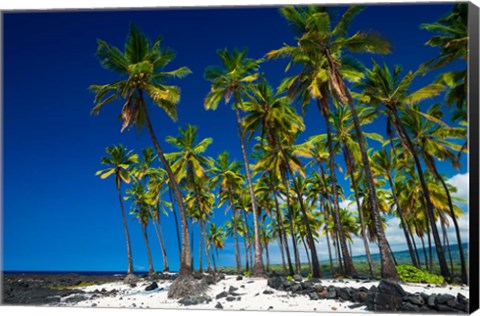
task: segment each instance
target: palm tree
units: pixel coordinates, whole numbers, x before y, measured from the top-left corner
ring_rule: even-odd
[[[208,238],[209,245],[211,245],[215,248],[215,252],[217,263],[217,267],[220,267],[221,263],[219,258],[218,251],[224,248],[225,246],[226,233],[223,227],[221,226],[217,226],[216,222],[209,225],[209,229]]]
[[[422,29],[436,33],[426,44],[440,49],[440,54],[425,64],[425,66],[437,69],[458,60],[466,62],[468,58],[468,44],[469,40],[468,29],[468,3],[458,3],[454,5],[452,12],[433,23],[426,23],[421,25]],[[456,111],[453,117],[462,120],[467,121],[467,78],[468,74],[466,68],[454,71],[443,72],[439,77],[437,81],[447,85],[450,89],[446,95],[447,104],[451,106],[456,103]]]
[[[455,128],[449,127],[441,121],[443,115],[439,104],[429,107],[426,113],[422,113],[417,105],[407,108],[402,117],[405,127],[412,135],[415,141],[414,144],[418,152],[422,154],[427,167],[431,171],[433,175],[442,185],[446,196],[451,218],[454,224],[457,240],[459,247],[461,266],[461,276],[464,283],[468,284],[468,279],[465,256],[459,227],[454,210],[451,193],[444,179],[438,170],[435,158],[442,161],[447,160],[451,162],[455,167],[459,167],[457,156],[454,151],[460,152],[464,150],[463,147],[449,140],[450,139],[466,139],[466,129],[461,127]]]
[[[278,50],[270,52],[267,57],[271,58],[283,56],[290,56],[293,63],[301,63],[304,67],[299,75],[285,79],[285,85],[291,94],[296,95],[304,107],[310,103],[310,97],[316,98],[317,106],[324,117],[327,129],[327,134],[331,135],[329,118],[330,114],[328,103],[330,97],[340,104],[349,106],[352,112],[352,116],[359,143],[361,158],[369,190],[373,193],[369,195],[376,225],[381,257],[382,277],[398,280],[398,276],[391,253],[388,249],[385,234],[381,225],[377,198],[363,133],[352,97],[344,79],[355,82],[361,79],[358,63],[342,55],[344,50],[355,52],[380,53],[384,54],[390,52],[390,43],[368,33],[358,32],[348,37],[348,29],[353,19],[363,8],[355,6],[350,7],[340,19],[336,26],[332,29],[330,14],[325,8],[310,6],[306,8],[285,7],[281,9],[282,14],[299,34],[297,47],[285,46]],[[340,243],[345,262],[347,275],[355,275],[355,270],[347,249],[345,237],[341,231],[338,201],[334,205],[334,212],[340,236]],[[330,144],[330,167],[335,187],[336,182],[333,163],[333,151]],[[332,141],[329,136],[328,143]]]
[[[288,172],[292,178],[307,232],[306,236],[312,257],[313,277],[320,277],[320,269],[315,244],[313,238],[313,233],[308,221],[308,215],[298,185],[295,180],[295,176],[292,171],[289,160],[290,155],[286,152],[287,148],[280,143],[284,142],[291,145],[300,131],[304,131],[304,125],[302,119],[289,104],[289,99],[286,97],[281,97],[278,93],[274,93],[271,87],[263,77],[252,90],[247,102],[243,103],[248,114],[244,118],[245,131],[250,134],[250,139],[259,129],[263,139],[267,140],[269,146],[277,150],[280,157],[283,161],[281,168]]]
[[[93,85],[89,87],[96,93],[94,101],[96,105],[92,110],[92,114],[98,114],[104,105],[118,99],[125,101],[121,110],[121,117],[123,121],[122,130],[134,125],[138,128],[147,127],[155,149],[169,178],[169,184],[173,190],[180,212],[182,231],[182,247],[180,265],[180,275],[184,276],[190,274],[192,270],[191,263],[191,254],[188,233],[187,220],[181,191],[155,134],[151,122],[148,110],[148,103],[145,94],[150,98],[151,102],[162,109],[173,120],[177,120],[177,112],[176,105],[180,99],[180,91],[178,87],[164,84],[168,78],[182,78],[192,72],[184,66],[172,71],[164,71],[165,67],[174,59],[175,53],[169,48],[161,47],[161,38],[157,39],[152,45],[147,36],[143,34],[132,24],[126,42],[124,52],[102,40],[98,40],[97,54],[101,64],[104,68],[122,76],[124,78],[105,85]]]
[[[127,247],[128,265],[128,273],[129,275],[134,273],[130,238],[123,201],[121,190],[121,182],[130,183],[131,173],[131,166],[138,162],[138,155],[133,153],[133,151],[128,151],[123,145],[119,144],[119,145],[107,147],[106,150],[107,156],[101,158],[101,163],[108,166],[108,168],[96,172],[95,176],[99,176],[103,179],[115,174],[115,183],[121,208],[124,229],[125,231]]]
[[[233,97],[233,108],[235,112],[237,125],[241,146],[251,202],[254,220],[255,261],[252,271],[252,275],[263,275],[264,271],[261,248],[258,220],[258,215],[252,180],[245,143],[245,134],[242,125],[242,121],[240,112],[243,108],[242,104],[244,95],[248,88],[248,84],[256,80],[258,76],[257,72],[259,61],[244,57],[248,51],[235,49],[230,54],[227,49],[217,51],[223,66],[209,66],[205,71],[205,79],[212,82],[211,89],[205,99],[204,105],[207,110],[215,110],[218,106],[219,102],[224,99],[226,106]]]
[[[153,263],[151,252],[148,239],[147,231],[147,227],[149,223],[150,217],[152,213],[151,208],[152,207],[148,202],[148,197],[147,193],[140,181],[135,181],[131,189],[130,189],[125,192],[129,195],[125,199],[127,200],[132,199],[132,210],[131,214],[135,215],[141,225],[141,227],[146,247],[149,265],[149,273],[151,274],[155,273]]]
[[[169,263],[165,244],[163,231],[161,223],[160,224],[161,213],[168,215],[168,210],[172,209],[172,204],[162,199],[164,192],[163,188],[167,182],[166,173],[163,169],[159,168],[152,168],[151,170],[146,172],[150,175],[150,180],[148,183],[148,203],[152,206],[150,215],[154,223],[153,224],[160,246],[162,254],[164,266],[163,272],[169,272]]]
[[[390,188],[396,209],[396,212],[400,220],[401,226],[404,232],[405,240],[406,240],[412,262],[413,266],[420,267],[419,261],[417,262],[413,247],[412,240],[408,233],[408,229],[407,224],[405,218],[404,211],[401,206],[398,199],[397,193],[398,189],[395,185],[394,181],[394,177],[392,175],[392,171],[395,170],[395,165],[394,160],[384,147],[380,150],[373,153],[372,160],[372,166],[374,170],[378,173],[383,175],[387,178]]]
[[[179,151],[166,154],[165,157],[171,164],[171,168],[176,178],[177,182],[185,181],[186,186],[193,191],[191,196],[195,205],[190,204],[191,215],[196,214],[202,230],[202,235],[204,235],[204,220],[209,206],[202,204],[207,201],[202,201],[202,186],[201,181],[207,179],[206,173],[211,164],[211,159],[202,155],[213,141],[212,137],[200,140],[197,144],[197,127],[187,124],[186,129],[179,128],[180,133],[177,137],[167,136],[165,141],[180,150]],[[202,269],[202,256],[200,256],[200,272]],[[207,261],[210,262],[209,257],[207,254]],[[209,271],[212,269],[209,264]],[[199,242],[202,243],[202,237]],[[200,246],[200,255],[202,250]]]
[[[401,74],[402,70],[400,66],[395,66],[392,74],[386,64],[381,66],[374,62],[372,70],[366,70],[366,78],[358,86],[362,91],[361,101],[373,105],[384,105],[386,109],[387,123],[389,127],[393,127],[404,149],[413,157],[415,165],[421,185],[425,200],[427,212],[440,265],[441,273],[445,278],[450,278],[450,273],[448,268],[435,219],[434,210],[431,200],[418,152],[414,146],[413,142],[406,129],[399,115],[399,109],[410,104],[418,103],[423,100],[437,96],[444,88],[444,86],[436,83],[430,84],[413,92],[410,91],[410,84],[415,77],[424,72],[421,69],[414,73],[409,71],[402,79]],[[387,131],[391,140],[391,132]]]
[[[210,168],[209,172],[211,175],[211,182],[215,185],[220,187],[220,192],[219,207],[225,203],[228,203],[229,207],[233,212],[233,218],[234,222],[232,227],[234,231],[230,234],[235,238],[235,248],[237,273],[241,273],[241,263],[238,239],[238,235],[236,230],[238,226],[235,221],[238,219],[237,212],[236,199],[237,193],[241,188],[244,182],[244,178],[239,172],[241,166],[238,162],[234,160],[230,162],[228,152],[222,152],[214,162],[213,166]]]

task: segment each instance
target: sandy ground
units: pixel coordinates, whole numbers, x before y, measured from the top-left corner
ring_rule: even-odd
[[[133,288],[126,284],[119,282],[90,286],[82,288],[89,297],[95,291],[110,291],[116,289],[119,294],[109,297],[99,297],[74,303],[65,301],[70,297],[63,298],[61,303],[49,306],[97,307],[152,308],[183,309],[214,309],[218,302],[222,305],[224,310],[264,310],[281,311],[354,312],[358,313],[367,312],[364,306],[352,309],[348,307],[354,303],[350,302],[341,302],[337,300],[311,300],[305,295],[296,295],[283,291],[278,291],[268,287],[266,279],[247,278],[237,281],[235,276],[227,276],[225,280],[211,286],[206,294],[212,298],[211,302],[204,304],[185,306],[179,304],[177,300],[168,299],[167,295],[171,281],[157,281],[159,288],[152,291],[145,291],[145,287],[149,285],[151,281],[141,281]],[[469,298],[469,288],[457,286],[429,286],[421,284],[402,284],[404,290],[411,293],[422,292],[429,294],[438,294],[447,293],[455,295],[459,292]],[[333,285],[339,287],[353,287],[358,288],[363,286],[369,288],[373,285],[378,285],[378,282],[349,280],[322,280],[322,285],[326,286]],[[229,301],[224,298],[216,300],[215,296],[223,291],[228,291],[231,286],[236,286],[239,300]],[[268,289],[274,294],[263,294],[263,291]]]

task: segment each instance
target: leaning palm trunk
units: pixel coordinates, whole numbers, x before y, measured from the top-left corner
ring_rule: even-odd
[[[255,259],[254,264],[252,270],[252,275],[256,275],[259,276],[264,274],[264,272],[262,256],[260,240],[258,215],[251,174],[246,150],[244,132],[243,133],[242,122],[238,106],[235,106],[236,117],[239,136],[241,142],[241,146],[248,184],[252,207],[254,230],[254,237]]]
[[[164,262],[164,267],[163,271],[166,272],[170,271],[169,270],[169,265],[164,241],[162,228],[159,220],[153,224],[161,250],[162,254],[163,264]]]
[[[399,203],[392,177],[389,171],[387,169],[387,179],[388,179],[392,194],[394,201],[395,204],[397,208],[397,212],[399,216],[401,224],[405,237],[409,251],[412,262],[412,263],[415,267],[420,268],[420,266],[415,255],[411,240],[407,230],[408,228],[404,218],[403,211]]]
[[[455,272],[454,269],[452,256],[449,242],[447,230],[446,225],[444,221],[441,222],[441,223],[443,238],[443,244],[445,249],[446,247],[449,258],[451,272],[454,276]]]
[[[344,147],[344,156],[347,167],[348,172],[349,172],[355,197],[360,223],[360,230],[364,245],[368,263],[371,277],[375,279],[374,269],[369,247],[368,241],[366,236],[363,215],[362,211],[359,197],[358,193],[358,189],[354,175],[352,161],[351,152],[348,146],[346,144]]]
[[[435,163],[432,157],[428,156],[428,165],[430,165],[434,175],[441,183],[445,191],[447,197],[450,215],[454,224],[455,231],[457,240],[457,244],[459,245],[459,249],[461,265],[461,274],[462,280],[465,284],[469,284],[465,258],[462,241],[460,233],[459,225],[454,212],[452,200],[451,196],[450,191],[442,176],[439,173]],[[453,270],[453,264],[452,267],[452,273],[454,273]],[[450,249],[448,248],[448,249],[450,253]]]
[[[119,183],[118,185],[117,183],[117,188],[119,200],[121,207],[123,224],[126,236],[127,249],[128,263],[128,267],[127,274],[130,274],[129,275],[134,273],[133,265],[132,252],[131,248],[130,237],[127,223],[124,206]]]
[[[205,248],[205,252],[207,261],[207,271],[211,273],[213,270],[212,271],[212,266],[209,255],[208,250],[209,246],[208,248],[207,234],[206,232],[205,221],[203,220],[200,221],[201,229],[201,233],[203,236],[203,240]]]
[[[291,175],[294,186],[296,192],[302,215],[303,222],[306,228],[306,232],[307,232],[306,236],[311,255],[312,276],[315,278],[321,277],[320,267],[319,264],[317,252],[315,247],[315,243],[313,238],[313,234],[309,223],[308,221],[308,217],[301,192],[296,181],[295,176],[292,169],[286,158],[284,158],[284,162],[290,175]],[[286,157],[285,149],[282,149],[283,157]]]
[[[179,275],[184,276],[192,273],[191,252],[188,233],[187,214],[183,202],[183,198],[177,182],[169,164],[166,159],[155,134],[150,120],[146,103],[142,108],[144,112],[144,117],[151,139],[164,168],[167,173],[169,179],[169,183],[172,188],[179,208],[181,221],[182,237],[182,243]]]
[[[300,274],[301,272],[301,267],[299,254],[297,245],[295,239],[295,232],[293,224],[293,213],[291,208],[290,201],[289,187],[287,179],[286,180],[285,169],[284,171],[282,166],[281,168],[282,168],[281,172],[281,176],[283,184],[285,188],[286,196],[286,201],[288,213],[289,217],[290,217],[289,224],[290,231],[293,249],[294,250],[295,266],[295,273]]]
[[[329,235],[330,233],[328,230],[327,226],[325,224],[325,227],[327,246],[329,258],[330,268],[333,277],[335,275],[335,271],[333,263],[331,248]],[[325,203],[322,199],[322,206],[325,211],[326,208]],[[325,216],[326,220],[329,216],[327,215],[329,214],[324,211]]]
[[[292,262],[289,248],[285,230],[284,231],[283,224],[283,217],[280,208],[276,191],[273,191],[275,204],[276,211],[277,221],[281,235],[280,238],[280,243],[284,245],[288,263],[289,271],[290,275],[294,274]],[[288,200],[288,194],[287,197],[287,203],[289,203]]]
[[[389,249],[388,244],[382,224],[378,204],[373,177],[368,156],[365,146],[366,142],[365,141],[356,109],[348,88],[339,73],[334,62],[333,62],[328,49],[325,49],[324,54],[328,61],[331,71],[330,76],[331,84],[340,100],[343,104],[347,103],[351,111],[351,112],[357,136],[368,189],[372,217],[374,222],[376,236],[378,243],[381,260],[381,276],[388,279],[399,280],[399,277],[397,272],[395,266],[391,251]]]
[[[345,270],[345,274],[349,276],[355,275],[356,273],[352,260],[348,253],[348,249],[346,243],[346,239],[343,228],[341,224],[339,205],[339,199],[337,185],[337,180],[335,172],[334,157],[335,153],[334,152],[332,138],[331,128],[329,119],[330,115],[326,104],[323,105],[319,102],[326,102],[326,100],[317,100],[317,104],[319,109],[323,115],[325,122],[327,130],[327,142],[329,150],[329,166],[331,175],[332,183],[333,198],[334,216],[334,222],[337,232],[336,232],[339,236],[340,246],[343,257]]]
[[[149,244],[148,237],[146,229],[147,225],[146,223],[142,223],[141,226],[144,239],[146,246],[147,253],[149,265],[149,273],[152,274],[155,272],[154,270],[152,257]]]
[[[179,225],[177,213],[175,207],[174,208],[175,203],[174,199],[172,195],[172,190],[171,186],[169,186],[169,190],[170,200],[172,204],[172,211],[174,215],[175,225],[176,234],[177,238],[178,251],[179,255],[179,259],[181,260],[182,253],[181,248],[181,242]]]
[[[450,278],[450,274],[446,260],[439,233],[436,224],[433,205],[431,201],[429,189],[426,183],[421,164],[418,155],[408,134],[399,116],[396,108],[393,108],[393,112],[395,119],[395,123],[394,125],[397,130],[398,135],[405,143],[410,154],[413,156],[418,176],[426,204],[428,219],[430,223],[432,234],[435,245],[440,267],[440,271],[442,276],[448,279]]]
[[[235,244],[235,251],[236,263],[237,273],[240,274],[241,272],[241,262],[239,244],[238,240],[237,225],[238,225],[237,220],[237,211],[233,203],[233,194],[229,188],[228,192],[229,196],[230,206],[232,208],[233,212],[233,219],[234,223],[233,228],[233,232]]]

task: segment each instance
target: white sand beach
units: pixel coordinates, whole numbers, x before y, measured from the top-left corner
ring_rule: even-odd
[[[368,312],[365,306],[350,308],[352,302],[342,302],[336,299],[310,300],[307,295],[295,295],[289,292],[274,290],[267,285],[267,279],[253,278],[244,278],[238,281],[236,276],[226,276],[226,279],[210,286],[205,294],[213,298],[209,303],[187,306],[181,305],[177,300],[167,298],[167,294],[172,281],[161,280],[157,281],[158,288],[151,291],[144,290],[152,281],[140,279],[136,287],[132,287],[122,282],[109,283],[105,284],[88,286],[81,288],[86,294],[76,294],[62,298],[62,302],[53,306],[96,307],[153,309],[157,308],[174,309],[218,309],[217,303],[221,304],[223,310],[286,311],[321,312],[352,312],[359,313]],[[454,286],[450,285],[440,286],[421,284],[409,284],[403,283],[402,288],[409,293],[444,294],[456,295],[460,293],[469,298],[469,286]],[[377,286],[380,282],[344,279],[338,280],[326,279],[320,283],[327,287],[331,285],[338,287],[369,288],[373,285]],[[216,295],[224,291],[228,291],[231,286],[237,288],[235,292],[239,295],[229,297],[229,301],[226,297],[215,299]],[[76,295],[84,295],[91,298],[78,302],[68,302]],[[95,291],[108,292],[116,289],[116,294],[106,297],[99,295],[95,295]],[[271,291],[271,294],[263,294],[265,290]]]

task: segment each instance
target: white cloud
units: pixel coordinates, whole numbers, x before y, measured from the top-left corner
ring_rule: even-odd
[[[464,174],[457,174],[446,181],[457,189],[457,192],[452,195],[462,198],[467,199],[468,199],[469,193],[469,174],[468,172]]]

